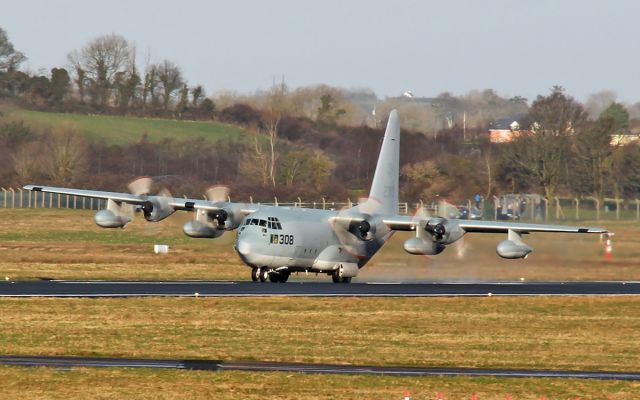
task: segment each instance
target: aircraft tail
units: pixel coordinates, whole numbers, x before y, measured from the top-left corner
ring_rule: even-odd
[[[399,118],[397,110],[392,110],[389,117],[375,172],[367,204],[367,208],[377,213],[388,215],[394,215],[398,213],[399,169],[400,127]]]

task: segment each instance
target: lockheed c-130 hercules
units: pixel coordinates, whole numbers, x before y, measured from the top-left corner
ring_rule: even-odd
[[[342,211],[298,208],[231,202],[225,189],[219,187],[209,191],[207,200],[199,199],[173,198],[167,193],[149,194],[149,178],[143,178],[130,187],[133,193],[123,193],[28,185],[23,188],[28,190],[88,197],[108,200],[106,209],[98,211],[94,218],[97,225],[106,228],[121,228],[131,221],[132,210],[140,210],[148,222],[162,221],[178,210],[192,212],[196,217],[184,225],[183,232],[193,238],[217,238],[227,231],[238,230],[234,247],[243,262],[251,268],[251,279],[257,281],[286,282],[292,272],[324,273],[331,275],[334,283],[348,283],[385,243],[395,231],[415,231],[415,236],[403,242],[404,251],[416,255],[436,255],[468,233],[504,233],[508,237],[496,246],[498,256],[509,259],[525,258],[534,250],[521,239],[523,234],[537,232],[608,234],[607,230],[600,228],[473,220],[458,220],[436,217],[399,215],[398,210],[400,129],[398,112],[394,110],[390,113],[369,196],[366,201]]]

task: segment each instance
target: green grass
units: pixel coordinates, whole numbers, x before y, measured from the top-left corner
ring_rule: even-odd
[[[637,371],[640,365],[637,344],[640,339],[638,301],[636,297],[560,298],[493,298],[451,299],[365,299],[217,298],[45,299],[0,299],[0,354],[71,356],[287,361],[350,364],[398,365],[583,370]],[[515,399],[539,399],[543,394],[548,399],[633,399],[640,388],[640,383],[592,380],[473,378],[406,378],[363,376],[323,376],[277,373],[198,372],[116,369],[67,371],[2,367],[0,373],[4,396],[8,398],[152,398],[148,388],[163,398],[212,398],[296,398],[314,399],[337,398],[401,398],[405,390],[411,390],[415,399],[435,398],[436,391],[444,393],[446,399],[469,399],[473,392],[481,399],[504,399],[508,393]]]
[[[190,139],[201,138],[212,141],[223,139],[242,141],[249,140],[253,134],[236,126],[212,121],[186,121],[98,115],[89,115],[32,111],[16,108],[3,108],[2,111],[7,117],[23,121],[33,128],[39,130],[62,126],[76,129],[90,141],[105,140],[107,144],[121,145],[139,141],[146,133],[149,141],[158,142],[164,139],[172,139],[182,141]]]

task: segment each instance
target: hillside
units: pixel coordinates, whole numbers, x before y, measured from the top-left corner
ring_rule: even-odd
[[[101,115],[90,115],[44,112],[33,111],[12,107],[1,107],[0,109],[5,116],[14,119],[22,120],[28,125],[37,130],[45,129],[63,125],[73,127],[86,136],[88,140],[93,141],[104,139],[106,144],[122,145],[138,141],[146,133],[150,142],[158,142],[169,138],[181,141],[196,138],[203,138],[213,141],[224,139],[242,141],[246,141],[253,137],[252,133],[237,126],[211,121],[187,121]]]

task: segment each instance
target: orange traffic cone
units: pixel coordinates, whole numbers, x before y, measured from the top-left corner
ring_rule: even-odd
[[[439,400],[444,400],[444,394],[442,392],[438,392],[436,396],[436,399]]]
[[[607,237],[605,244],[605,259],[608,260],[612,260],[613,258],[613,256],[612,245],[610,237]]]
[[[405,391],[404,396],[404,400],[411,400],[411,395],[410,391],[406,390],[408,391]]]

